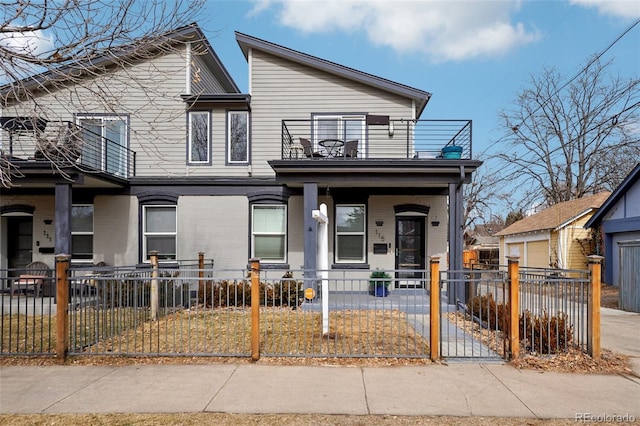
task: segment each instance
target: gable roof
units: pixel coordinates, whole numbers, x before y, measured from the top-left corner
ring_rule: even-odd
[[[612,207],[625,195],[628,190],[640,180],[640,163],[638,163],[631,172],[627,175],[623,181],[614,191],[603,204],[599,210],[589,219],[585,225],[585,228],[591,228],[597,226]]]
[[[241,33],[236,31],[236,39],[246,59],[248,59],[248,53],[250,49],[256,49],[287,60],[298,63],[371,86],[412,99],[416,102],[416,118],[419,118],[426,105],[431,97],[431,93],[376,76],[304,53]]]
[[[88,70],[92,70],[111,65],[124,58],[145,59],[139,52],[149,53],[161,51],[163,46],[189,42],[201,43],[205,52],[203,59],[223,87],[230,93],[240,93],[240,90],[209,43],[199,26],[195,22],[185,26],[177,28],[166,33],[137,40],[130,44],[110,47],[96,56],[85,58],[33,76],[28,77],[20,81],[22,88],[35,89],[48,86],[56,81],[64,81],[68,75],[73,75],[75,79],[82,74],[86,74]],[[16,88],[15,82],[11,82],[0,87],[0,94],[7,96]]]
[[[524,218],[512,224],[494,235],[499,236],[503,236],[545,230],[555,230],[563,227],[575,220],[599,208],[604,202],[610,194],[609,192],[602,192],[597,194],[556,204],[538,213]]]

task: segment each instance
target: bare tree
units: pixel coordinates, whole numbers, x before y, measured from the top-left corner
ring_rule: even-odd
[[[6,115],[10,106],[21,105],[22,111],[28,103],[30,110],[28,116],[45,117],[50,121],[64,121],[83,110],[82,105],[86,103],[85,111],[91,110],[117,114],[124,112],[147,123],[151,120],[148,113],[162,94],[161,70],[148,69],[154,78],[143,79],[138,75],[128,75],[126,70],[143,59],[154,57],[174,48],[167,36],[171,31],[190,24],[202,8],[205,0],[82,0],[13,0],[0,2],[0,106]],[[42,94],[58,92],[63,88],[71,91],[66,101],[68,109],[62,118],[60,102],[55,108],[42,100]],[[144,105],[147,115],[125,106],[128,94],[122,87],[138,87],[137,93],[149,94],[148,100],[138,100],[137,105]],[[0,160],[0,185],[8,186],[19,171],[4,158]],[[125,70],[116,77],[119,81],[95,84],[88,81],[113,69]],[[149,141],[161,140],[164,132],[158,131],[156,135],[150,135]],[[38,150],[48,159],[51,150],[39,145]],[[64,151],[59,144],[56,155],[70,155],[74,153]],[[168,98],[176,94],[164,94]]]
[[[501,178],[491,167],[486,161],[472,176],[471,182],[463,186],[463,197],[464,201],[463,224],[465,230],[469,230],[476,224],[490,221],[495,215],[494,211],[500,202],[505,200],[506,194],[502,193],[500,189],[501,185]]]
[[[609,74],[610,63],[601,64],[598,60],[592,60],[579,75],[568,83],[562,84],[562,77],[553,69],[545,69],[540,76],[531,78],[530,86],[521,92],[515,102],[515,109],[500,114],[505,132],[503,143],[504,149],[496,157],[503,161],[502,173],[518,183],[519,196],[529,202],[535,201],[550,205],[584,196],[604,189],[601,180],[610,164],[608,159],[625,149],[637,149],[639,142],[638,112],[640,108],[640,82],[637,78],[625,79]]]

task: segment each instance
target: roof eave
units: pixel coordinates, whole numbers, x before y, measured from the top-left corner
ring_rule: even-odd
[[[623,181],[605,201],[594,215],[585,223],[584,228],[592,228],[598,226],[604,217],[608,212],[620,199],[635,182],[640,179],[640,163],[638,163],[631,172],[627,175]]]
[[[279,45],[244,34],[236,31],[236,40],[240,47],[246,59],[248,59],[249,49],[257,49],[288,60],[322,70],[329,73],[353,80],[393,93],[409,98],[417,102],[416,115],[418,119],[432,96],[431,93],[354,69],[307,54]]]

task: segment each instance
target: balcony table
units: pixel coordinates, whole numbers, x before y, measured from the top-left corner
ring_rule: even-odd
[[[337,139],[324,139],[319,142],[319,145],[326,149],[327,153],[327,157],[334,157],[341,156],[340,150],[344,145],[344,141]]]

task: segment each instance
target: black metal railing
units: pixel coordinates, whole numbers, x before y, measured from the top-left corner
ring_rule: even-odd
[[[368,123],[366,119],[344,119],[328,118],[326,119],[282,120],[282,159],[296,159],[317,158],[334,159],[341,158],[364,159],[472,159],[472,120],[409,120],[405,119],[389,120],[388,124]]]
[[[135,169],[136,153],[125,146],[83,127],[68,121],[48,121],[45,126],[38,128],[22,129],[14,132],[10,129],[3,127],[9,134],[11,159],[16,162],[26,161],[49,162],[60,168],[73,167],[86,172],[100,172],[123,178],[135,177]]]

